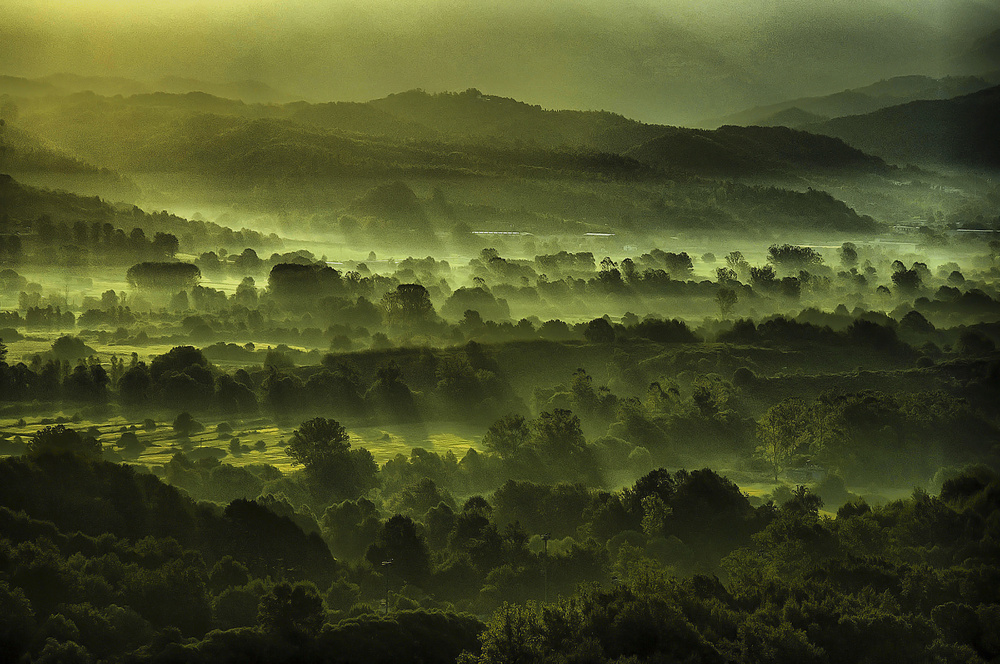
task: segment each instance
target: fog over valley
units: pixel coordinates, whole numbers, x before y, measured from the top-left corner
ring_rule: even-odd
[[[451,662],[487,664],[506,662],[996,662],[1000,656],[1000,351],[1000,4],[976,0],[555,2],[221,0],[197,2],[7,0],[0,20],[0,662]]]

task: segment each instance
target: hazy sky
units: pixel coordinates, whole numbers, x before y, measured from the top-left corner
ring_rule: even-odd
[[[0,4],[0,74],[39,76],[58,72],[154,79],[167,74],[216,81],[259,79],[292,96],[312,100],[364,100],[418,87],[433,91],[478,88],[487,93],[511,96],[544,106],[615,110],[648,121],[684,122],[794,96],[826,93],[895,75],[956,73],[953,58],[973,40],[1000,26],[1000,0],[516,0],[505,2],[482,0],[3,0]]]

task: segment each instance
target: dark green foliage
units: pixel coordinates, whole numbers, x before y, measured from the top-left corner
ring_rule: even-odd
[[[272,587],[260,600],[258,615],[258,621],[262,630],[288,640],[313,637],[317,635],[324,622],[323,603],[316,588],[313,584],[300,583],[293,585],[286,582],[281,582]]]
[[[321,522],[324,537],[334,555],[348,559],[356,559],[361,557],[375,540],[382,527],[378,510],[372,502],[364,498],[353,500],[346,500],[330,506],[325,510]]]
[[[508,414],[493,423],[485,433],[483,439],[483,444],[486,449],[502,458],[513,458],[529,438],[529,430],[524,417],[516,414]]]
[[[684,322],[677,319],[667,320],[658,320],[654,318],[647,318],[629,330],[638,337],[661,343],[695,343],[701,340],[688,328]]]
[[[66,361],[73,361],[90,357],[96,354],[96,350],[86,345],[80,338],[66,335],[59,337],[52,345],[51,352],[54,358]]]
[[[598,318],[590,321],[587,325],[584,331],[584,336],[590,343],[610,343],[614,341],[616,336],[614,330],[609,322],[603,318]]]
[[[989,146],[996,145],[998,138],[992,118],[996,115],[1000,88],[994,87],[951,99],[929,99],[885,108],[868,114],[834,119],[814,127],[820,132],[837,137],[867,152],[908,163],[929,164],[948,164],[997,167],[997,154]],[[913,136],[920,136],[919,140],[913,140]]]
[[[365,554],[365,558],[372,566],[393,578],[420,585],[425,581],[431,570],[429,553],[426,542],[417,532],[413,521],[407,517],[396,515],[386,521],[376,538]],[[388,561],[392,562],[387,565],[382,564]]]
[[[297,462],[303,465],[315,496],[322,501],[327,501],[331,498],[355,498],[377,485],[377,467],[369,451],[363,448],[352,450],[347,432],[339,422],[322,418],[315,418],[302,424],[293,434],[285,452]]]
[[[204,425],[193,419],[189,412],[186,411],[179,414],[175,419],[172,426],[174,431],[178,437],[187,437],[194,433],[198,433],[204,430]]]
[[[813,248],[786,244],[782,245],[770,245],[768,252],[768,261],[785,270],[791,270],[795,271],[808,269],[820,265],[823,261],[822,255]]]
[[[175,262],[171,263],[155,262],[145,262],[134,265],[128,269],[126,278],[130,286],[134,288],[175,292],[195,286],[201,280],[201,273],[197,266],[187,263]]]
[[[61,425],[45,427],[33,435],[28,444],[27,451],[29,455],[56,454],[68,453],[92,460],[101,458],[102,448],[99,442],[91,437],[82,435],[76,431]]]

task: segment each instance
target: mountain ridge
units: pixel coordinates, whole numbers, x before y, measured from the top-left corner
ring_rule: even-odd
[[[931,165],[953,165],[996,168],[1000,167],[1000,124],[996,120],[1000,115],[1000,85],[947,100],[922,100],[885,108],[866,114],[836,118],[816,125],[807,125],[804,129],[837,138],[859,149],[892,161]]]
[[[746,125],[761,124],[778,113],[793,108],[829,118],[865,114],[887,107],[924,99],[946,99],[968,94],[991,87],[991,81],[979,76],[953,76],[938,78],[914,75],[884,79],[868,85],[819,96],[803,97],[743,110],[736,113],[707,120],[699,125],[704,128],[713,128],[724,125]],[[799,123],[790,127],[798,128],[807,123]]]

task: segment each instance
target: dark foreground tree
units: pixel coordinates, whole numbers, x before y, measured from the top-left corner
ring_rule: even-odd
[[[287,638],[304,636],[315,637],[324,623],[323,601],[313,583],[299,583],[292,585],[286,582],[280,582],[261,598],[258,611],[258,622],[264,631]]]

